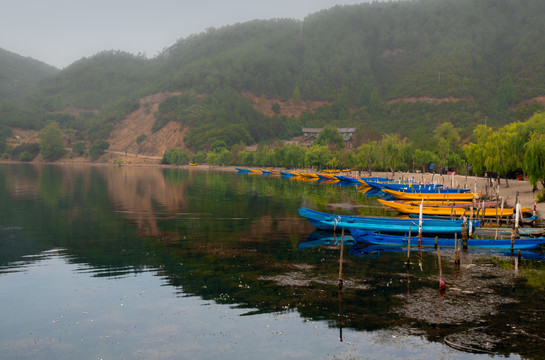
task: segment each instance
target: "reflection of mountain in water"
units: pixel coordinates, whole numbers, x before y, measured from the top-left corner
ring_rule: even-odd
[[[144,236],[157,237],[162,234],[157,225],[157,213],[173,215],[186,211],[187,205],[184,196],[188,183],[187,179],[176,184],[172,184],[166,181],[163,170],[159,168],[152,167],[143,169],[136,167],[102,167],[96,170],[105,178],[108,190],[108,195],[111,201],[112,207],[124,217],[137,225],[139,235]]]
[[[468,263],[457,269],[448,260],[448,251],[444,253],[443,272],[451,287],[442,298],[437,289],[437,260],[434,253],[423,253],[423,270],[414,268],[407,274],[404,252],[369,252],[372,256],[362,257],[351,254],[348,234],[344,251],[342,313],[340,320],[337,287],[340,245],[331,246],[330,234],[316,234],[306,220],[298,216],[297,209],[303,203],[322,211],[327,210],[327,204],[352,202],[358,194],[351,189],[313,183],[302,183],[285,179],[172,169],[98,166],[65,166],[1,165],[0,170],[0,201],[8,206],[0,207],[0,224],[11,231],[0,231],[0,267],[2,271],[14,271],[24,262],[36,261],[50,249],[61,249],[64,256],[95,276],[117,277],[144,271],[154,271],[181,296],[195,295],[204,299],[248,309],[247,313],[297,311],[303,318],[314,321],[326,321],[329,326],[358,330],[394,329],[398,333],[423,335],[433,341],[443,341],[445,336],[474,333],[474,328],[494,341],[492,351],[507,354],[518,351],[517,346],[528,343],[538,349],[544,341],[523,335],[543,333],[543,321],[539,312],[543,291],[526,285],[524,281],[511,277],[510,267],[499,268],[494,259],[468,259]],[[505,323],[513,324],[521,331],[514,333]],[[360,196],[358,203],[368,201]],[[535,291],[539,296],[528,296]]]

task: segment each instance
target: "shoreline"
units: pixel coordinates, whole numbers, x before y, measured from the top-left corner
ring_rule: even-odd
[[[469,188],[483,194],[487,193],[492,195],[497,189],[499,192],[499,197],[505,200],[505,206],[511,208],[515,206],[517,196],[522,207],[526,207],[533,210],[535,204],[536,215],[541,222],[545,213],[545,203],[536,203],[536,194],[542,190],[542,186],[538,182],[538,190],[534,192],[532,186],[526,179],[522,180],[509,179],[508,188],[505,179],[500,179],[499,187],[493,180],[494,188],[486,186],[490,183],[490,179],[482,177],[459,175],[442,175],[430,173],[421,173],[395,172],[393,178],[397,180],[406,180],[411,179],[415,181],[427,182],[441,184],[446,187],[462,187]],[[0,164],[66,165],[101,166],[142,167],[149,167],[179,169],[195,169],[203,171],[210,171],[237,172],[236,168],[240,166],[226,166],[201,164],[193,166],[191,165],[166,165],[158,163],[155,161],[131,162],[119,164],[111,162],[99,162],[79,161],[70,159],[72,161],[43,162],[39,161],[29,162],[24,162],[0,160]],[[359,175],[361,177],[375,176],[392,178],[392,173],[375,171],[370,174],[366,171],[362,171]],[[316,169],[292,169],[312,173],[316,173]],[[267,170],[289,170],[284,168],[262,167]],[[343,174],[351,176],[358,176],[358,170]]]

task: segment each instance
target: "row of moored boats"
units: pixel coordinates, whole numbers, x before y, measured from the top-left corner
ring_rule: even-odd
[[[314,173],[262,170],[237,169],[239,172],[294,177],[304,180],[308,179],[347,182],[355,184],[363,192],[373,191],[382,196],[377,200],[387,208],[405,215],[404,217],[376,217],[329,214],[305,208],[299,209],[299,214],[307,219],[317,229],[328,231],[344,229],[351,232],[353,238],[356,242],[375,245],[394,246],[420,245],[425,246],[455,246],[457,238],[462,237],[462,231],[469,232],[468,247],[504,249],[538,249],[545,243],[542,228],[519,228],[524,223],[534,223],[536,219],[530,208],[521,208],[518,204],[513,208],[507,208],[501,200],[484,200],[482,194],[461,188],[446,188],[439,184],[429,184],[413,182],[397,182],[392,179],[376,177],[362,178],[343,175],[330,172]],[[478,233],[485,221],[499,225],[494,230],[482,233],[494,234],[494,237],[482,238],[471,237],[472,234]],[[508,222],[510,227],[500,227],[499,224]],[[516,235],[516,239],[512,241],[512,230]],[[500,238],[502,234],[509,238]]]

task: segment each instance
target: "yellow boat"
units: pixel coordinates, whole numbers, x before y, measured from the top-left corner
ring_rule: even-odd
[[[433,193],[405,192],[387,189],[383,189],[383,191],[393,196],[397,199],[404,200],[439,200],[448,201],[446,200],[455,201],[471,201],[475,198],[479,198],[483,195],[479,193],[466,192],[464,193]]]
[[[450,216],[451,214],[457,217],[465,216],[469,218],[471,211],[469,208],[456,207],[432,206],[423,205],[422,210],[422,215],[429,215]],[[420,205],[414,205],[393,201],[388,201],[380,199],[376,199],[382,204],[404,214],[420,214]],[[484,208],[484,217],[491,218],[495,218],[499,216],[504,217],[509,217],[513,215],[515,211],[513,208],[504,208],[503,211],[499,208]],[[473,210],[473,216],[477,218],[483,216],[483,209],[479,208]],[[529,212],[532,210],[528,208],[521,208],[522,213]]]
[[[298,172],[300,173],[291,172],[296,176],[302,177],[304,178],[315,179],[319,179],[319,176],[316,174],[312,173]]]

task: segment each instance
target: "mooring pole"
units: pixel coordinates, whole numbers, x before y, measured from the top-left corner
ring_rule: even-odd
[[[343,287],[342,272],[343,258],[344,240],[344,227],[342,228],[341,237],[341,242],[340,255],[339,272],[338,285],[339,289],[342,289]]]
[[[406,263],[408,269],[410,266],[410,254],[411,236],[411,227],[409,227],[408,242],[407,254],[407,258]]]
[[[462,236],[462,245],[464,250],[467,250],[468,246],[468,239],[467,222],[467,218],[465,217],[464,216],[463,220],[461,232]]]

